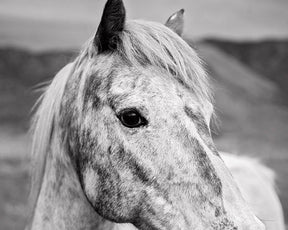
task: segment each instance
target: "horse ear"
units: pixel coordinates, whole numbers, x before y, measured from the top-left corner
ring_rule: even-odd
[[[99,54],[100,53],[107,51],[112,51],[118,48],[117,47],[117,46],[120,41],[120,35],[124,28],[126,15],[126,11],[122,0],[108,0],[104,8],[104,9],[100,23],[95,36],[94,39],[94,43],[97,48]]]
[[[182,9],[178,11],[170,16],[166,22],[165,25],[176,33],[180,36],[182,35],[184,27],[184,9]]]

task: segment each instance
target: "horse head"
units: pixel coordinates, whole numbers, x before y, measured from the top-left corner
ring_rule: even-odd
[[[197,229],[201,230],[212,229],[218,230],[247,229],[253,230],[264,229],[263,224],[257,219],[243,199],[230,173],[218,153],[211,137],[209,125],[213,110],[213,102],[208,80],[200,59],[196,53],[181,37],[183,29],[183,9],[167,19],[166,26],[158,23],[143,21],[126,21],[124,4],[121,0],[108,0],[104,9],[103,15],[95,37],[90,40],[74,63],[66,82],[61,99],[58,125],[62,128],[61,135],[72,161],[84,194],[95,211],[104,218],[117,223],[132,223],[139,229]]]

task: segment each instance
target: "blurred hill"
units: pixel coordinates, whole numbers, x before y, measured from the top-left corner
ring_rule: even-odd
[[[271,80],[269,76],[256,69],[252,63],[264,64],[269,62],[265,56],[257,54],[265,49],[272,50],[271,47],[248,50],[240,48],[232,48],[233,52],[240,52],[232,56],[214,41],[209,43],[205,42],[197,43],[196,46],[206,63],[215,87],[216,109],[220,122],[219,129],[215,134],[216,143],[220,150],[253,156],[260,158],[278,173],[278,184],[281,192],[281,198],[287,217],[288,209],[288,185],[287,181],[288,173],[288,151],[288,109],[280,100],[281,92],[277,81]],[[0,230],[12,230],[23,229],[26,197],[28,177],[27,173],[28,165],[29,138],[24,134],[29,126],[30,111],[39,93],[33,93],[33,87],[41,82],[49,80],[67,63],[77,54],[73,51],[53,51],[36,53],[21,49],[11,48],[1,48],[0,53],[0,165],[0,184],[6,185],[0,188]],[[277,70],[285,72],[286,62],[277,61],[279,68],[268,68],[271,75]],[[273,55],[273,60],[284,60],[288,55],[288,49],[286,54]],[[240,61],[242,55],[247,55],[247,59],[252,59],[248,62]],[[244,62],[248,64],[251,68],[247,67]],[[235,47],[241,46],[237,43]],[[242,50],[245,54],[240,54]],[[21,196],[18,191],[22,191]]]
[[[35,89],[40,88],[36,86],[53,78],[54,75],[67,63],[72,59],[74,52],[70,51],[64,52],[57,52],[33,53],[23,49],[7,48],[2,48],[0,51],[0,126],[12,124],[20,129],[26,129],[29,125],[30,113],[34,103],[39,94]]]
[[[272,40],[250,41],[233,41],[217,39],[207,39],[204,43],[210,44],[220,49],[226,53],[234,57],[242,63],[248,66],[256,72],[261,75],[266,77],[270,80],[276,83],[285,95],[285,101],[287,104],[288,94],[288,40]]]

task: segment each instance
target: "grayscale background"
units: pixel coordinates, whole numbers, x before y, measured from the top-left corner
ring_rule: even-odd
[[[276,171],[281,201],[288,221],[288,29],[288,0],[144,0],[124,0],[127,10],[129,19],[143,19],[164,22],[173,13],[181,8],[185,9],[185,26],[184,37],[195,46],[206,63],[214,85],[219,128],[214,130],[214,138],[219,150],[260,158]],[[58,70],[75,57],[81,45],[96,31],[105,1],[98,0],[0,0],[0,230],[16,230],[24,229],[29,181],[29,151],[31,142],[28,133],[31,109],[39,94],[33,90],[36,85],[53,77]]]

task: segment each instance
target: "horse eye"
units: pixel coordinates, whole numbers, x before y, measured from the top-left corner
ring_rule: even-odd
[[[143,117],[141,115],[136,109],[124,109],[118,116],[118,117],[123,125],[129,128],[136,128],[138,127],[147,125],[147,120]]]

